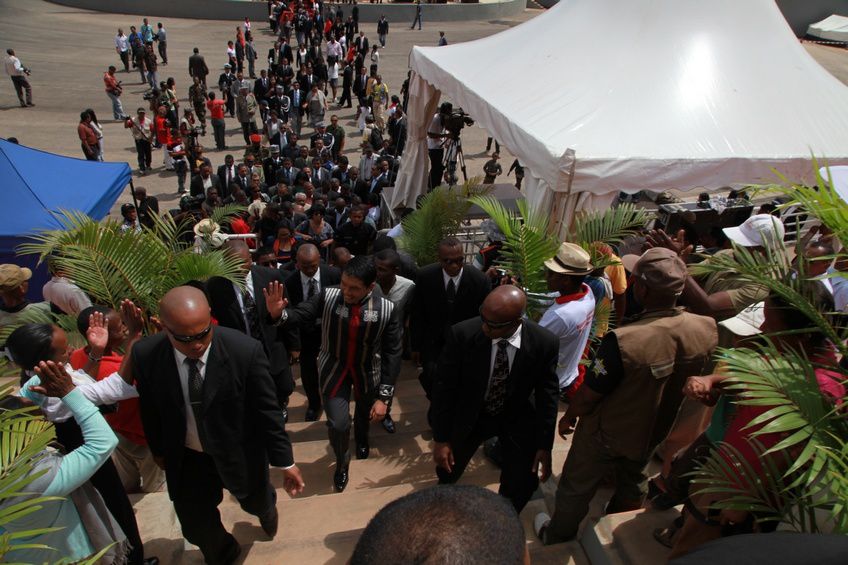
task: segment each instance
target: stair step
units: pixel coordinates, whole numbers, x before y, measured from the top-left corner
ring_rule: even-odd
[[[591,527],[586,528],[580,540],[586,554],[593,565],[621,565],[633,563],[666,563],[670,550],[656,541],[652,536],[655,529],[667,527],[681,514],[678,510],[655,511],[642,509],[634,511],[606,515],[602,517]]]
[[[520,518],[524,527],[527,543],[532,565],[588,565],[589,563],[580,544],[576,541],[548,546],[544,546],[535,534],[533,523],[536,515],[541,512],[548,512],[544,498],[540,497],[532,500],[528,503],[520,514]]]

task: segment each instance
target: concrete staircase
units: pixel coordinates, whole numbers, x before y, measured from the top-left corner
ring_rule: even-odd
[[[243,546],[242,561],[246,563],[343,564],[349,558],[361,532],[374,514],[387,503],[415,490],[435,485],[436,481],[431,452],[431,434],[426,421],[427,401],[419,385],[415,368],[405,361],[398,385],[392,413],[398,432],[393,435],[387,434],[380,425],[371,425],[371,451],[369,459],[351,462],[349,485],[343,494],[334,493],[332,487],[333,457],[327,440],[325,422],[304,423],[306,401],[299,388],[290,401],[288,430],[294,444],[295,456],[306,483],[306,493],[292,500],[281,488],[282,479],[279,471],[271,469],[272,481],[277,488],[280,525],[277,537],[269,541],[254,517],[242,511],[235,500],[228,493],[220,506],[223,522]],[[162,565],[203,563],[202,557],[198,549],[183,540],[175,514],[166,492],[132,496],[147,556],[158,556]],[[543,492],[553,492],[556,477],[550,480],[521,514],[533,564],[589,564],[578,542],[543,547],[534,537],[532,523],[536,513],[547,509]],[[467,468],[461,482],[497,489],[499,470],[484,459],[481,449]],[[558,440],[554,452],[554,470],[561,469],[569,446]]]

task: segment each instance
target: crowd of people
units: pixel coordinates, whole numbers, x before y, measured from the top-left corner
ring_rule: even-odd
[[[346,18],[344,5],[272,0],[268,3],[274,45],[263,59],[254,44],[255,27],[247,17],[227,46],[225,68],[216,81],[198,48],[189,59],[189,107],[181,108],[174,78],[158,82],[157,65],[167,65],[167,37],[163,24],[119,30],[114,44],[126,74],[132,64],[151,89],[133,117],[125,114],[115,65],[102,77],[114,114],[134,136],[140,175],[152,170],[154,149],[176,173],[181,213],[193,215],[196,235],[229,231],[217,244],[240,265],[238,283],[220,276],[175,287],[162,297],[155,317],[125,299],[117,309],[95,304],[60,268],[61,248],[49,262],[52,278],[43,289],[44,303],[27,301],[31,270],[14,264],[0,265],[0,327],[14,326],[4,349],[21,371],[19,404],[36,405],[54,426],[63,451],[49,449],[36,468],[45,472],[30,486],[37,493],[69,497],[60,504],[41,508],[18,527],[66,527],[68,534],[41,533],[36,540],[77,561],[112,543],[106,562],[157,563],[145,551],[128,493],[167,490],[186,540],[200,548],[206,563],[236,563],[243,548],[222,522],[218,508],[226,488],[272,539],[278,531],[278,502],[269,467],[281,475],[285,491],[294,497],[306,489],[287,430],[289,399],[298,386],[307,398],[306,422],[325,421],[334,464],[329,479],[339,494],[350,484],[350,459],[369,459],[371,423],[395,434],[391,411],[404,358],[418,368],[433,437],[434,476],[442,486],[457,483],[480,445],[501,469],[498,496],[450,485],[423,491],[389,505],[365,528],[351,563],[410,562],[452,546],[491,563],[526,563],[527,551],[518,517],[540,484],[553,474],[552,450],[557,437],[572,442],[556,490],[555,510],[534,519],[537,536],[546,545],[574,539],[601,484],[613,477],[614,493],[605,512],[687,505],[683,520],[655,534],[677,557],[722,534],[722,526],[753,527],[753,513],[706,512],[716,497],[693,496],[689,472],[707,448],[727,441],[756,466],[757,454],[745,447],[767,407],[735,406],[721,388],[726,377],[714,363],[717,347],[745,347],[740,341],[761,330],[774,335],[779,349],[802,351],[820,365],[817,375],[823,399],[835,404],[846,395],[832,346],[816,331],[786,332],[810,327],[809,313],[788,309],[784,297],[730,271],[696,277],[691,264],[737,253],[784,254],[784,225],[771,208],[761,209],[739,226],[695,234],[649,231],[617,246],[563,242],[544,265],[549,295],[538,323],[528,318],[528,296],[518,282],[497,269],[504,236],[489,222],[489,243],[470,262],[463,242],[451,236],[438,243],[436,263],[417,266],[389,233],[380,233],[380,193],[394,182],[406,137],[406,86],[393,96],[379,74],[379,48],[387,45],[388,22],[381,18],[374,46],[360,29],[355,1]],[[825,228],[816,228],[803,241],[800,273],[813,277],[848,269],[830,260],[838,243]],[[847,311],[848,285],[840,277],[804,282],[818,312]],[[160,206],[143,189],[121,211],[125,233],[150,229]],[[241,126],[244,152],[232,150],[217,167],[203,153],[208,118],[217,149],[227,150],[226,116]],[[78,132],[86,159],[103,160],[102,129],[91,109],[82,112]],[[73,315],[85,346],[72,351],[66,331],[52,323],[23,323],[31,312]],[[22,66],[10,50],[7,65],[24,107],[31,103]],[[330,106],[351,108],[355,100],[360,132],[347,132]],[[211,222],[216,209],[232,202],[245,208],[226,227]],[[53,560],[42,546],[33,545],[10,556],[23,563]],[[484,167],[487,184],[503,174],[496,139],[494,153]],[[434,142],[449,136],[440,123],[446,107],[434,116],[428,135]],[[661,472],[648,480],[646,472],[652,458],[660,459]],[[761,319],[740,329],[738,320],[754,310]],[[782,438],[777,432],[758,437],[769,448]],[[404,527],[407,543],[397,544],[398,527]]]

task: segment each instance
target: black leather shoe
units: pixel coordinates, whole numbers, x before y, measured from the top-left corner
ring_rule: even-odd
[[[349,481],[348,466],[341,467],[337,466],[333,479],[334,485],[334,489],[338,494],[344,491]]]
[[[395,434],[396,430],[395,424],[391,416],[387,415],[382,422],[383,428],[390,434]]]
[[[317,410],[310,408],[306,410],[305,419],[306,422],[311,422],[318,421],[320,414],[320,410],[321,409]]]
[[[236,562],[240,555],[242,550],[240,545],[238,543],[234,543],[230,551],[228,551],[226,556],[222,562],[228,565]]]
[[[370,450],[369,446],[366,444],[358,444],[356,450],[356,458],[359,460],[363,460],[368,458]]]
[[[272,507],[271,512],[266,516],[260,519],[260,524],[264,532],[272,539],[274,538],[278,530],[278,513],[276,507]]]
[[[282,411],[283,415],[283,419],[284,423],[288,423],[288,412],[287,408],[283,408]]]

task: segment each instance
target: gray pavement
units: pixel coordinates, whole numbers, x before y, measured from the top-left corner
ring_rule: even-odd
[[[136,163],[134,145],[130,134],[121,123],[111,119],[111,104],[104,91],[102,76],[110,63],[122,68],[112,40],[119,25],[128,33],[130,25],[140,26],[141,17],[102,13],[64,7],[41,0],[0,0],[0,48],[15,48],[22,62],[33,70],[31,78],[36,108],[20,108],[10,80],[4,76],[0,88],[0,137],[15,136],[25,145],[52,152],[82,158],[76,128],[80,111],[91,106],[104,123],[105,155],[108,161],[127,161],[134,169]],[[221,21],[151,18],[151,24],[162,21],[168,33],[169,65],[159,67],[160,81],[174,76],[181,97],[185,103],[189,82],[187,61],[193,47],[199,47],[216,79],[225,61],[226,41],[232,38],[239,21]],[[444,30],[451,44],[471,40],[496,33],[538,15],[542,11],[526,10],[520,17],[507,20],[425,24],[422,31],[409,31],[408,22],[392,22],[387,46],[381,53],[380,71],[393,94],[398,92],[407,70],[408,55],[413,45],[436,45],[439,30]],[[163,207],[175,206],[177,181],[174,173],[162,171],[160,151],[154,158],[155,172],[144,177],[134,177],[136,186],[145,186],[150,194],[159,197]],[[841,81],[848,83],[848,50],[806,43],[810,54]],[[488,157],[484,151],[487,134],[476,126],[464,129],[463,140],[470,175],[481,175],[483,164]],[[122,99],[126,111],[131,112],[143,105],[141,95],[146,89],[132,71],[118,74],[125,87]],[[228,117],[227,142],[233,155],[239,155],[242,141],[240,126]],[[262,22],[257,22],[257,47],[260,54],[266,54],[274,40]],[[203,142],[214,165],[222,164],[225,152],[215,151],[210,129]],[[355,130],[352,109],[336,111],[348,133]],[[131,200],[126,190],[111,211],[117,217],[120,204]],[[501,163],[506,171],[513,159],[503,147]],[[364,29],[372,41],[377,38],[373,24],[365,24]],[[349,143],[347,152],[352,158],[356,152]]]
[[[94,109],[104,127],[105,157],[107,161],[126,161],[136,170],[136,157],[132,136],[122,123],[112,119],[111,104],[104,91],[102,76],[110,64],[123,69],[114,47],[114,37],[119,26],[128,34],[130,25],[141,26],[141,17],[100,13],[60,6],[41,0],[0,0],[0,48],[13,47],[24,65],[32,69],[31,83],[36,107],[20,109],[11,81],[4,75],[0,88],[0,137],[15,136],[24,145],[64,155],[82,158],[76,127],[80,111],[89,107]],[[157,18],[150,17],[151,25],[161,20],[168,33],[168,66],[159,66],[160,81],[174,76],[184,105],[190,83],[187,68],[188,58],[195,46],[204,54],[215,84],[225,62],[226,41],[232,39],[240,22]],[[413,45],[436,45],[440,29],[452,44],[494,34],[542,12],[528,9],[520,18],[510,20],[424,24],[423,31],[409,31],[409,22],[392,22],[386,48],[381,51],[380,71],[392,94],[397,94],[407,72],[408,55]],[[164,209],[178,205],[176,174],[162,170],[162,151],[154,151],[154,172],[143,177],[134,176],[135,186],[145,186],[150,194],[158,197]],[[202,140],[207,155],[216,167],[221,164],[226,152],[239,156],[243,143],[240,125],[233,119],[227,118],[227,152],[215,150],[211,129]],[[463,135],[469,174],[481,175],[487,134],[476,126],[466,129]],[[137,107],[144,106],[142,95],[146,88],[131,67],[130,73],[117,72],[124,84],[123,105],[126,112],[133,113]],[[266,54],[274,41],[263,22],[257,22],[256,46],[261,55]],[[351,109],[337,110],[331,106],[348,133],[356,130]],[[112,209],[111,215],[118,217],[120,204],[131,200],[128,188]],[[376,40],[376,24],[366,24],[363,28],[372,42]],[[502,155],[506,170],[511,162],[510,156]],[[356,152],[351,148],[345,152],[352,159]]]

